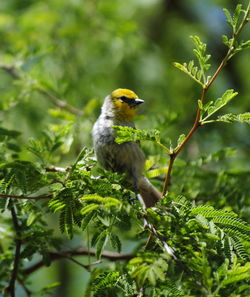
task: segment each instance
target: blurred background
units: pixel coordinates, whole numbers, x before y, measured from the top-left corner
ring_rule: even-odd
[[[198,35],[202,41],[207,43],[207,49],[211,56],[211,74],[216,69],[226,51],[226,47],[221,43],[221,34],[231,34],[222,8],[234,9],[237,1],[217,0],[78,0],[7,0],[0,0],[0,66],[13,66],[14,71],[0,70],[0,120],[3,127],[21,131],[20,143],[26,146],[31,137],[38,139],[47,130],[59,131],[65,127],[69,129],[63,148],[57,159],[57,166],[65,166],[71,164],[83,146],[92,147],[91,128],[100,111],[104,97],[114,89],[121,87],[133,89],[145,102],[137,121],[137,127],[145,129],[153,128],[161,130],[163,142],[175,144],[180,134],[187,133],[193,122],[201,89],[187,76],[174,67],[171,63],[177,61],[181,63],[194,59],[193,46],[189,36]],[[210,124],[200,129],[180,156],[192,160],[203,154],[215,152],[224,147],[234,147],[238,153],[224,165],[236,170],[242,169],[250,170],[249,156],[250,152],[250,128],[247,124]],[[214,100],[219,97],[228,89],[234,89],[240,93],[222,112],[242,113],[250,110],[250,60],[249,51],[245,51],[234,57],[220,75],[208,93],[208,100]],[[82,296],[83,289],[88,280],[88,274],[72,263],[64,261],[47,268],[42,268],[32,276],[31,283],[36,289],[60,279],[62,284],[53,296],[67,297]],[[61,109],[53,104],[48,94],[60,99],[82,111],[84,115],[77,115]],[[147,155],[157,155],[162,150],[143,143]],[[33,157],[25,150],[21,152],[23,159],[29,160]],[[246,40],[249,36],[250,30],[249,26],[240,37]],[[21,79],[15,79],[16,70]],[[248,1],[240,1],[244,6]],[[20,296],[25,296],[20,288]],[[46,90],[47,94],[38,89]]]

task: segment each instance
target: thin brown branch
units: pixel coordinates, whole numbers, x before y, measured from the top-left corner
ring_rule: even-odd
[[[31,297],[32,296],[32,292],[28,289],[24,282],[25,281],[23,281],[19,278],[18,277],[18,281],[21,286],[25,292],[28,297]]]
[[[226,65],[232,54],[234,50],[234,46],[238,37],[246,23],[248,23],[248,16],[250,12],[250,1],[246,10],[242,21],[239,27],[235,33],[233,35],[233,40],[234,38],[233,44],[228,50],[225,56],[221,62],[211,78],[207,84],[203,87],[201,97],[200,99],[202,104],[205,102],[206,96],[209,89],[219,74]],[[177,147],[169,156],[170,156],[169,163],[164,183],[162,192],[163,196],[166,195],[168,187],[170,183],[170,180],[174,162],[177,156],[182,150],[191,137],[201,124],[200,122],[201,110],[200,106],[198,106],[193,126],[192,127],[183,141],[180,146]]]
[[[16,195],[4,194],[0,193],[0,197],[15,199],[23,199],[36,200],[45,199],[49,199],[53,197],[52,195],[38,196],[32,196],[34,197],[30,196]]]
[[[89,270],[91,265],[93,265],[93,263],[89,264],[90,265],[85,265],[80,262],[77,260],[73,258],[71,257],[73,256],[65,255],[65,253],[61,256],[64,256],[62,257],[71,261],[81,267],[87,270],[88,272]]]
[[[57,260],[70,257],[72,259],[73,256],[88,256],[90,255],[95,256],[96,252],[96,250],[94,249],[80,248],[79,249],[68,251],[57,253],[59,252],[50,252],[49,255],[51,262]],[[123,254],[107,251],[103,251],[101,257],[107,259],[111,261],[117,261],[124,260],[128,261],[134,257],[134,255],[130,254]],[[39,262],[25,269],[23,272],[24,275],[29,275],[40,268],[44,266],[46,264],[42,261]],[[86,269],[90,265],[84,265]]]
[[[193,126],[192,127],[181,144],[176,148],[170,156],[168,168],[163,187],[163,191],[162,192],[163,196],[165,196],[167,192],[168,187],[170,183],[170,180],[174,162],[177,156],[184,147],[189,140],[193,134],[198,128],[200,126],[200,122],[201,108],[198,106]],[[201,103],[204,103],[208,89],[208,88],[206,85],[202,90],[201,98],[200,99]]]
[[[80,110],[74,107],[59,99],[53,95],[48,91],[39,86],[35,87],[35,89],[40,93],[48,98],[52,103],[60,108],[65,109],[72,113],[80,116],[84,114],[83,111]]]
[[[65,109],[74,114],[82,116],[84,114],[82,110],[80,110],[61,100],[53,95],[47,90],[46,90],[40,86],[35,86],[34,89],[35,90],[46,97],[48,99],[55,105],[60,108]],[[15,79],[21,79],[22,77],[14,66],[0,65],[0,69],[4,70],[5,71],[9,74]]]
[[[200,118],[201,110],[199,106],[197,109],[197,110],[194,123],[192,127],[187,135],[183,141],[180,146],[179,146],[174,150],[170,156],[168,168],[163,187],[162,195],[165,196],[167,192],[168,187],[170,183],[171,175],[175,159],[179,153],[183,148],[189,140],[193,134],[198,128],[200,125]],[[201,97],[200,99],[203,104],[204,102],[208,88],[206,87],[207,88],[203,88]]]
[[[170,183],[170,181],[172,169],[176,155],[175,154],[171,154],[170,156],[168,168],[167,169],[166,178],[165,178],[162,192],[162,196],[165,196],[167,192],[168,187]]]
[[[180,146],[177,147],[174,152],[175,158],[183,148],[190,138],[200,125],[200,121],[201,109],[202,108],[198,107],[197,110],[194,123],[191,129]],[[204,87],[202,91],[201,97],[200,100],[202,104],[204,103],[208,89],[208,87]]]
[[[14,66],[0,65],[0,69],[2,69],[11,75],[13,78],[18,79],[20,78],[20,76],[18,72],[16,70]]]
[[[11,297],[15,297],[15,283],[17,279],[18,272],[20,259],[21,245],[22,245],[21,236],[21,231],[18,222],[16,211],[14,205],[12,204],[11,208],[11,212],[12,220],[15,232],[15,238],[16,236],[15,243],[16,246],[14,258],[14,263],[10,279],[8,287],[6,289],[7,293],[8,291]]]
[[[165,238],[159,234],[155,227],[150,223],[147,220],[146,216],[143,217],[144,221],[144,226],[145,230],[146,228],[150,230],[154,237],[156,237],[161,243],[164,249],[167,253],[175,262],[180,268],[184,272],[189,276],[193,278],[193,272],[189,270],[189,269],[179,258],[178,259],[174,253],[173,249],[168,245]],[[208,293],[205,288],[201,281],[194,279],[195,282],[204,292]],[[150,235],[150,241],[152,237]],[[148,241],[147,243],[145,248],[147,247]]]

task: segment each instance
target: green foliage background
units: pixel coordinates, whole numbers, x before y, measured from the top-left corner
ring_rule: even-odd
[[[207,50],[211,55],[212,71],[216,69],[227,49],[221,41],[221,34],[231,34],[222,8],[227,7],[231,12],[237,3],[220,0],[201,1],[191,0],[174,1],[160,0],[117,1],[105,0],[53,0],[36,1],[0,0],[0,95],[0,159],[1,193],[26,196],[53,195],[53,200],[11,200],[0,197],[1,213],[0,244],[1,254],[0,283],[1,289],[6,288],[11,272],[15,245],[10,214],[11,207],[15,207],[20,221],[24,242],[21,268],[25,269],[42,258],[46,265],[50,263],[48,251],[72,250],[81,247],[95,246],[98,259],[107,241],[105,249],[116,250],[135,255],[128,265],[107,261],[92,267],[92,274],[67,260],[53,261],[50,267],[42,267],[27,278],[27,287],[39,296],[94,296],[133,296],[138,288],[149,285],[145,296],[249,296],[248,282],[249,274],[249,226],[240,219],[249,223],[250,211],[250,151],[249,124],[237,124],[215,123],[200,128],[177,159],[173,172],[170,198],[165,201],[161,207],[148,213],[149,219],[158,226],[161,233],[168,232],[169,240],[193,274],[183,278],[181,268],[168,260],[156,239],[149,247],[148,255],[142,251],[149,232],[143,230],[139,206],[133,207],[127,201],[132,194],[119,186],[121,177],[99,169],[92,157],[91,128],[100,111],[104,97],[117,87],[130,88],[146,101],[137,119],[136,126],[142,129],[156,129],[160,131],[162,143],[175,147],[180,134],[186,134],[192,125],[201,91],[189,77],[179,72],[171,63],[177,61],[182,63],[193,59],[193,45],[188,36],[197,34],[207,45]],[[240,94],[223,109],[223,113],[239,114],[249,111],[250,78],[249,51],[242,51],[231,60],[208,92],[208,100],[214,100],[219,97],[228,89],[233,89]],[[154,142],[144,141],[142,145],[148,159],[145,174],[149,177],[158,177],[153,181],[160,189],[168,159],[161,147]],[[55,97],[78,109],[82,115],[52,104]],[[202,274],[205,293],[191,281],[193,276],[200,278]],[[52,166],[62,167],[73,166],[68,171],[54,172]],[[43,288],[57,282],[61,282],[52,293]],[[249,26],[241,33],[241,39],[246,40],[249,36],[250,30]],[[26,296],[24,289],[19,283],[17,296]],[[97,258],[86,257],[82,261],[86,266]],[[91,178],[101,175],[107,177],[102,180]],[[113,295],[112,286],[121,295]],[[194,203],[198,210],[198,218],[193,207]],[[243,7],[247,6],[247,1],[242,1]],[[220,246],[217,251],[214,247],[215,243]],[[95,225],[86,226],[93,221]]]

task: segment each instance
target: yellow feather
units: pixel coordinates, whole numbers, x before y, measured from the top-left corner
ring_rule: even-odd
[[[114,108],[115,107],[117,119],[127,121],[132,121],[134,118],[136,114],[136,108],[131,107],[127,104],[122,102],[118,99],[115,99],[113,103]]]
[[[137,94],[136,94],[132,91],[128,89],[124,89],[120,88],[115,90],[111,93],[111,97],[114,98],[118,98],[122,96],[125,96],[130,99],[136,99],[138,98]]]
[[[111,97],[113,100],[113,106],[115,107],[117,119],[125,121],[133,121],[134,118],[136,114],[136,108],[134,107],[129,106],[129,104],[122,102],[119,98],[123,96],[127,97],[129,99],[133,100],[138,98],[137,94],[136,94],[132,91],[128,89],[124,89],[120,88],[115,90],[111,93]]]

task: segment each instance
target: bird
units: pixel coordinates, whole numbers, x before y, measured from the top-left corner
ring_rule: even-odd
[[[144,101],[137,96],[136,93],[131,90],[123,88],[119,88],[113,91],[106,97],[102,106],[100,115],[93,126],[92,133],[95,154],[98,162],[105,169],[112,172],[125,173],[125,179],[132,188],[141,204],[144,209],[152,207],[162,198],[161,192],[153,186],[147,178],[143,174],[145,159],[144,154],[138,142],[130,141],[119,144],[115,142],[116,135],[113,125],[131,127],[135,129],[134,119],[137,113],[138,108]]]

